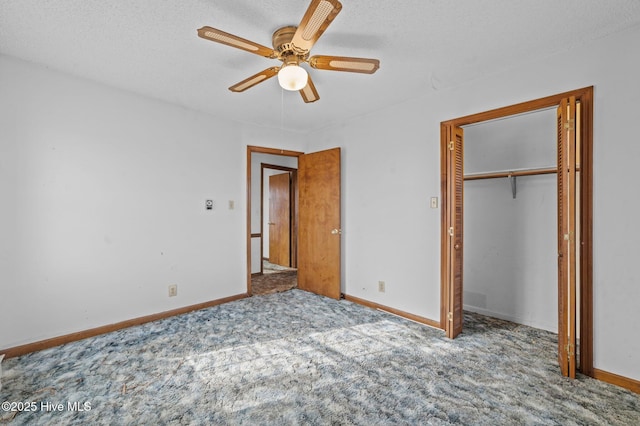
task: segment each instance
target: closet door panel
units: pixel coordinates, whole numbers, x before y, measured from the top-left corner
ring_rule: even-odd
[[[558,187],[558,360],[562,374],[575,379],[576,365],[575,349],[576,345],[576,205],[576,132],[575,128],[576,108],[575,97],[562,99],[557,111],[558,153],[558,173],[557,177]]]
[[[462,332],[463,324],[463,190],[464,186],[463,145],[464,137],[462,128],[451,126],[448,130],[449,140],[447,149],[448,153],[447,167],[451,178],[447,189],[447,200],[449,200],[448,220],[447,222],[449,238],[448,251],[448,257],[449,261],[448,268],[449,279],[452,284],[447,299],[447,336],[453,338]]]

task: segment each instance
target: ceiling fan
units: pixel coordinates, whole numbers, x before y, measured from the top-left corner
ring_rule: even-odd
[[[341,10],[342,6],[338,0],[312,0],[298,27],[292,26],[287,26],[277,29],[273,34],[272,39],[273,49],[208,26],[204,26],[198,30],[198,36],[202,38],[244,50],[267,58],[280,60],[282,65],[268,68],[228,88],[233,92],[242,92],[276,75],[280,84],[284,89],[299,92],[306,103],[318,101],[319,96],[311,78],[306,70],[299,65],[305,62],[315,69],[373,74],[379,67],[379,60],[375,59],[332,56],[309,56],[310,50]]]

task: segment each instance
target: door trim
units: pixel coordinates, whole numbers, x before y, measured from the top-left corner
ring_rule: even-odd
[[[580,370],[584,375],[593,376],[593,270],[593,111],[593,86],[583,88],[513,105],[495,109],[446,121],[441,123],[441,196],[442,200],[441,235],[441,298],[440,327],[447,332],[450,325],[447,319],[447,308],[449,296],[453,290],[453,285],[449,280],[447,272],[451,264],[450,253],[451,244],[446,226],[449,217],[451,201],[447,194],[449,178],[446,166],[447,157],[446,153],[447,142],[446,128],[457,127],[558,106],[562,99],[574,96],[581,104],[581,120],[580,124],[581,138],[580,167],[580,238],[581,244],[580,273]]]

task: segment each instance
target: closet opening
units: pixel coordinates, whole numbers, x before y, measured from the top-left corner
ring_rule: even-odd
[[[557,333],[557,226],[557,205],[556,196],[557,186],[555,108],[553,108],[464,126],[464,203],[463,310]]]
[[[558,361],[563,376],[575,377],[576,371],[593,376],[592,319],[592,112],[593,87],[588,87],[441,123],[442,230],[441,239],[441,326],[450,338],[455,338],[463,329],[463,309],[524,324],[558,333]]]

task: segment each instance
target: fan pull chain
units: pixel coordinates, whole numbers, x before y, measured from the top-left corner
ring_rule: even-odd
[[[284,89],[281,88],[281,140],[283,139],[284,135]]]

